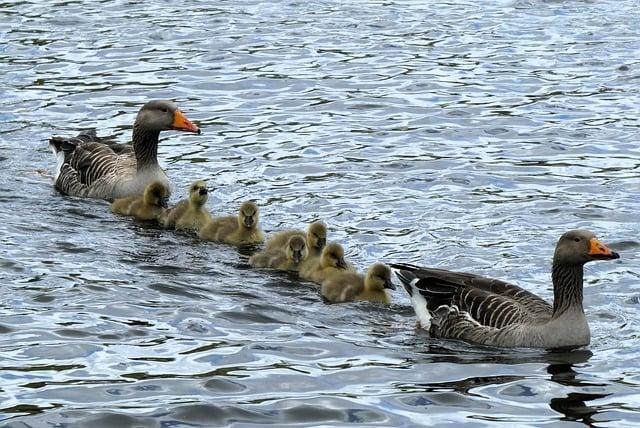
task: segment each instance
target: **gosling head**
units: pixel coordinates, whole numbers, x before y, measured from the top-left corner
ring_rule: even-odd
[[[339,244],[335,242],[331,242],[325,246],[322,252],[321,257],[321,266],[324,268],[331,267],[341,269],[347,269],[347,264],[344,258],[344,251],[343,247]]]
[[[254,202],[250,201],[245,201],[241,206],[239,212],[238,220],[241,227],[252,228],[256,227],[258,223],[259,211],[258,206]]]
[[[289,259],[293,261],[297,264],[306,259],[308,252],[305,240],[299,235],[293,235],[288,241],[286,252]]]
[[[307,231],[307,241],[309,244],[309,246],[318,250],[322,250],[326,245],[327,227],[323,221],[317,221],[310,224]]]
[[[170,191],[166,185],[158,181],[154,181],[147,185],[144,192],[143,198],[145,205],[155,206],[165,208],[167,208]]]
[[[386,265],[381,263],[377,263],[370,266],[365,277],[365,288],[371,291],[377,291],[381,292],[387,289],[395,289],[395,285],[391,281],[391,273],[390,268]]]
[[[585,230],[571,230],[562,235],[557,244],[554,255],[554,263],[580,265],[593,260],[601,260],[616,259],[620,257],[618,253],[612,250],[607,246],[599,241],[592,232]]]
[[[208,196],[208,190],[205,181],[196,181],[190,185],[189,190],[189,200],[191,204],[198,206],[203,206],[207,202]]]

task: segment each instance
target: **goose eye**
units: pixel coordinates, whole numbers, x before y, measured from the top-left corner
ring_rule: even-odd
[[[165,107],[164,106],[161,110],[162,112],[167,113],[168,111],[169,110]]]
[[[580,242],[581,240],[581,238],[577,237],[575,239],[574,237],[574,242]]]

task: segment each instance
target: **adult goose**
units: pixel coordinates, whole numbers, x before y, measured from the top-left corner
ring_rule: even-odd
[[[429,330],[432,337],[457,339],[482,344],[507,347],[566,348],[588,345],[590,341],[590,332],[583,308],[583,265],[590,261],[597,260],[618,259],[619,255],[597,240],[593,233],[585,230],[573,230],[563,234],[557,243],[553,259],[552,275],[554,298],[553,305],[518,286],[503,281],[470,274],[431,268],[423,268],[406,264],[391,264],[411,299],[420,324]]]
[[[102,141],[96,135],[95,131],[85,131],[74,138],[52,137],[49,142],[57,161],[55,176],[55,186],[61,193],[73,196],[95,198],[108,200],[142,194],[147,184],[153,181],[159,181],[167,186],[171,184],[158,163],[157,154],[159,132],[172,129],[200,134],[200,129],[185,117],[173,102],[164,100],[155,100],[147,103],[141,108],[134,123],[132,145]]]

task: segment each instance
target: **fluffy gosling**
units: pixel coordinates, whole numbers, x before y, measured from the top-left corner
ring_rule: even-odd
[[[298,271],[300,267],[301,262],[307,258],[308,252],[305,240],[301,235],[294,235],[290,237],[284,250],[277,248],[269,250],[266,249],[252,256],[249,260],[251,266],[259,268],[270,268],[279,270],[294,271]]]
[[[259,213],[258,205],[250,201],[246,201],[241,206],[237,216],[214,217],[204,227],[200,229],[199,235],[201,239],[222,242],[234,245],[259,243],[264,241],[264,234],[258,225]]]
[[[314,263],[304,263],[300,271],[300,278],[321,284],[322,282],[331,276],[341,272],[353,271],[353,267],[347,264],[344,258],[344,250],[342,246],[335,242],[331,242],[324,247],[320,257],[315,259]]]
[[[134,217],[140,220],[156,220],[166,211],[168,198],[170,194],[170,190],[167,186],[159,181],[155,181],[147,185],[142,196],[132,196],[115,199],[111,204],[110,208],[113,213]]]
[[[189,230],[198,231],[211,220],[211,216],[205,207],[208,197],[208,190],[204,181],[196,181],[189,186],[189,194],[188,199],[184,199],[180,201],[165,214],[159,221],[163,227],[168,229]]]
[[[277,232],[270,237],[265,244],[265,251],[285,248],[291,236],[298,235],[304,237],[306,241],[309,257],[319,257],[326,243],[327,229],[326,225],[321,221],[317,221],[309,224],[306,234],[301,230],[288,230]]]
[[[390,279],[391,275],[390,268],[384,264],[377,263],[370,266],[366,275],[353,272],[342,272],[334,274],[329,277],[322,283],[321,292],[322,296],[327,300],[331,302],[345,302],[359,300],[364,300],[389,304],[391,300],[389,295],[386,289],[396,289]]]

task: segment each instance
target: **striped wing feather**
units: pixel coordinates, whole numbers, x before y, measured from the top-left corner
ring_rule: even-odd
[[[440,269],[426,268],[403,264],[390,265],[398,270],[398,276],[407,289],[412,284],[427,301],[427,307],[430,312],[434,312],[439,306],[457,306],[460,311],[466,312],[476,321],[484,326],[500,328],[516,323],[546,321],[552,315],[552,308],[547,302],[535,295],[515,285],[499,280],[466,273],[449,271]]]

